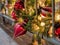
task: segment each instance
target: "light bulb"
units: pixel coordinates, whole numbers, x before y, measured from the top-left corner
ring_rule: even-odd
[[[60,15],[58,14],[56,15],[55,16],[55,21],[59,21],[60,19]]]
[[[24,11],[25,11],[24,7],[23,10]]]
[[[45,23],[43,22],[41,22],[41,26],[45,26]]]

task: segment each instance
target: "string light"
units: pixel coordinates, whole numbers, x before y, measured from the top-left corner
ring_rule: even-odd
[[[43,22],[41,22],[41,26],[45,26],[45,23]]]
[[[56,14],[55,17],[55,21],[60,21],[60,15],[58,14]]]

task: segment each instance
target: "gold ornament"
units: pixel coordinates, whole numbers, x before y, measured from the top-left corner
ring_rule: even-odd
[[[40,16],[38,16],[38,20],[41,21],[42,19],[42,17]]]
[[[38,0],[38,6],[45,7],[45,4],[44,4],[46,0]]]
[[[39,26],[36,24],[32,24],[32,29],[36,31],[40,30],[39,29]]]
[[[29,9],[29,15],[31,16],[34,12],[33,8],[30,6]]]
[[[24,22],[23,18],[20,17],[18,20],[18,23],[23,23]]]

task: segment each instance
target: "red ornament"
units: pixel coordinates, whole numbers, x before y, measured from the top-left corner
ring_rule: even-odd
[[[42,16],[46,17],[46,11],[42,10],[41,15],[42,13]]]
[[[42,9],[51,13],[52,13],[52,8],[50,7],[46,7],[42,8]]]
[[[15,12],[13,10],[12,14],[11,14],[13,19],[17,20],[18,19]]]
[[[60,35],[60,27],[56,29],[55,32],[55,33],[57,36]]]
[[[14,37],[17,37],[25,34],[26,32],[26,31],[21,25],[17,23],[14,27]]]
[[[21,2],[16,2],[14,6],[15,10],[20,10],[21,8],[21,11],[24,7],[24,4],[20,1]]]

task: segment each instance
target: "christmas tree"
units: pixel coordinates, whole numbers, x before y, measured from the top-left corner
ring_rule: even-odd
[[[32,45],[41,45],[41,38],[42,40],[43,36],[52,37],[52,27],[53,29],[52,24],[52,3],[51,2],[53,1],[49,0],[17,0],[14,5],[14,8],[12,12],[11,16],[16,22],[15,27],[14,25],[14,30],[15,34],[14,32],[14,37],[19,37],[17,36],[23,35],[27,32],[25,31],[28,31],[32,33],[33,33],[33,37],[32,41],[33,41]],[[40,36],[39,37],[39,35],[40,35]]]

